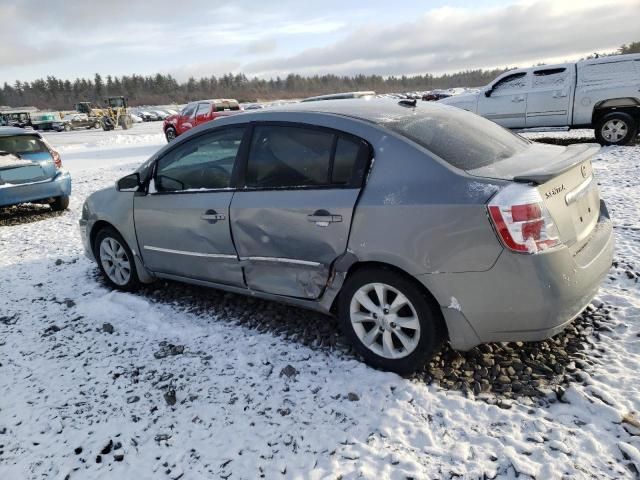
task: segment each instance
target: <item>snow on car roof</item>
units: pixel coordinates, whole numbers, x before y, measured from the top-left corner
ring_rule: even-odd
[[[398,99],[378,98],[369,99],[353,99],[327,100],[319,102],[309,102],[290,104],[271,108],[266,111],[252,111],[242,115],[261,115],[280,112],[296,112],[325,113],[357,118],[378,124],[386,123],[391,120],[398,120],[405,117],[444,111],[452,108],[445,105],[432,102],[417,102],[415,107],[401,104]]]

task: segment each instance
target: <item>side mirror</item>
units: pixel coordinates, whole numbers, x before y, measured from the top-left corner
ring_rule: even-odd
[[[118,191],[136,191],[142,186],[139,173],[135,172],[120,179],[116,182],[116,187]]]
[[[489,88],[491,89],[486,90],[484,94],[485,94],[485,97],[491,97],[492,91],[493,93],[493,88]]]

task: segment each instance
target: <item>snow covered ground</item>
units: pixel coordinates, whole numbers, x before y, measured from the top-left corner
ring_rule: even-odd
[[[198,292],[215,300],[217,308],[198,309],[199,300],[181,301],[109,291],[96,274],[96,267],[83,256],[77,224],[83,199],[93,191],[113,183],[164,144],[159,123],[148,123],[126,132],[82,131],[47,135],[72,173],[74,190],[70,210],[60,215],[41,211],[27,222],[0,228],[0,479],[103,479],[298,478],[302,479],[515,478],[637,478],[640,463],[640,295],[637,283],[640,269],[640,146],[603,149],[594,165],[603,195],[613,216],[617,241],[616,262],[595,303],[603,302],[611,309],[605,326],[590,335],[584,349],[591,360],[562,394],[549,391],[547,399],[498,402],[490,395],[479,398],[371,369],[338,348],[319,348],[283,338],[278,329],[248,328],[232,316],[277,316],[283,307],[202,289]],[[317,315],[294,309],[299,324],[322,321]],[[566,138],[566,132],[526,135]],[[228,306],[230,301],[242,304],[241,314]]]

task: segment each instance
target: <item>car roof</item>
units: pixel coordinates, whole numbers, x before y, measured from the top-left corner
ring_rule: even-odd
[[[26,130],[22,128],[16,127],[6,126],[2,126],[0,129],[0,136],[29,135],[35,135],[40,136],[39,133],[33,130]]]
[[[258,110],[251,110],[240,114],[245,120],[249,117],[253,117],[257,120],[264,116],[269,116],[275,113],[287,113],[292,112],[330,114],[358,119],[379,125],[383,125],[391,121],[397,121],[409,117],[420,117],[456,108],[441,104],[417,100],[414,107],[412,100],[404,100],[381,98],[372,98],[368,99],[354,99],[328,100],[317,102],[304,102]]]
[[[310,97],[301,100],[301,102],[307,102],[325,100],[340,99],[344,99],[359,98],[367,96],[375,96],[377,92],[373,91],[355,91],[353,92],[347,92],[328,94]]]

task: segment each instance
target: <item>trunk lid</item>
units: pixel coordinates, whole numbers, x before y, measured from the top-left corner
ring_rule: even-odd
[[[11,154],[0,155],[0,188],[15,185],[49,180],[55,176],[56,171],[53,159],[49,153],[40,152],[40,153],[23,154],[19,156]]]
[[[601,147],[596,144],[576,144],[565,147],[534,144],[529,149],[514,156],[479,169],[468,171],[471,175],[531,184],[537,189],[559,232],[561,241],[566,245],[570,246],[587,238],[597,223],[600,211],[600,199],[597,183],[593,176],[591,160]]]

